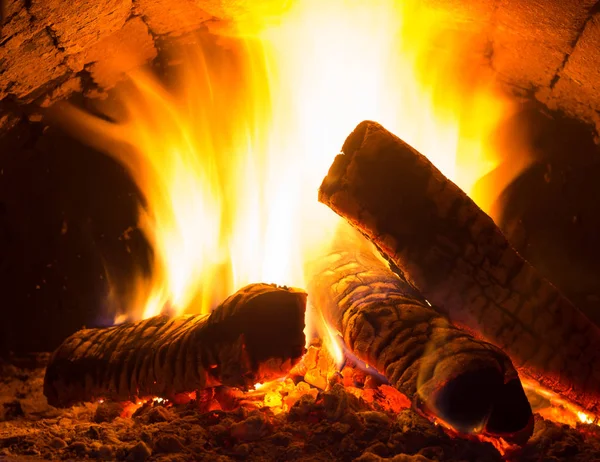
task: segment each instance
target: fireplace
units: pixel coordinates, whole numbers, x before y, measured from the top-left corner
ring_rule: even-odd
[[[96,459],[105,460],[594,460],[600,458],[598,353],[600,310],[597,186],[598,163],[598,14],[596,1],[427,1],[229,2],[149,0],[99,0],[71,4],[8,0],[3,2],[0,54],[0,211],[2,219],[4,319],[0,332],[0,459],[12,460]]]

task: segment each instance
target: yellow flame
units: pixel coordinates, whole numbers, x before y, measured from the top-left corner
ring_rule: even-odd
[[[594,419],[585,413],[580,411],[578,413],[577,411],[577,416],[581,423],[587,424],[591,424],[594,423]]]
[[[521,377],[521,381],[526,392],[533,393],[546,398],[550,403],[549,407],[537,409],[533,410],[546,418],[555,422],[559,422],[574,427],[578,424],[593,424],[600,425],[598,417],[592,414],[584,412],[581,407],[574,404],[555,393],[541,386],[537,382],[526,377]]]
[[[331,236],[339,218],[316,201],[317,189],[346,136],[362,119],[376,120],[423,152],[447,175],[467,191],[497,163],[486,138],[509,109],[505,101],[490,90],[493,82],[476,71],[457,64],[467,41],[461,34],[448,35],[444,28],[449,18],[425,9],[416,1],[305,0],[292,3],[281,15],[258,28],[253,20],[253,38],[222,38],[220,43],[204,38],[181,55],[179,76],[169,90],[144,73],[131,74],[131,85],[119,95],[123,110],[112,116],[116,123],[103,121],[88,114],[71,112],[72,120],[91,143],[101,147],[126,165],[146,199],[139,225],[153,246],[152,276],[141,276],[133,292],[138,315],[148,317],[168,308],[174,311],[208,311],[226,296],[247,283],[259,281],[304,286],[303,261],[315,258]]]
[[[333,359],[336,367],[338,371],[342,368],[344,361],[345,357],[339,342],[340,342],[340,337],[334,330],[326,321],[324,316],[322,312],[320,312],[321,317],[319,325],[323,326],[325,335],[321,334],[324,344],[324,348],[329,352]]]

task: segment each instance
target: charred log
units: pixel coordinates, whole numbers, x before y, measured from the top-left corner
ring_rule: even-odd
[[[172,397],[176,394],[222,385],[247,389],[256,383],[282,377],[299,361],[305,351],[304,320],[306,293],[300,290],[264,284],[251,284],[228,298],[210,314],[172,317],[162,315],[137,322],[108,328],[84,329],[72,335],[54,352],[47,368],[44,383],[44,393],[52,406],[65,407],[81,401],[105,398],[123,401],[146,396]]]
[[[370,239],[407,279],[429,300],[447,312],[452,322],[463,327],[506,351],[519,369],[542,385],[572,400],[592,412],[600,412],[600,329],[589,321],[582,313],[513,249],[491,219],[461,190],[443,175],[421,154],[375,122],[361,122],[345,142],[342,154],[337,156],[320,189],[319,200],[344,217]]]
[[[344,233],[344,238],[339,234],[329,254],[311,269],[312,281],[309,285],[309,293],[313,305],[320,308],[328,320],[342,335],[346,346],[358,357],[374,367],[387,378],[392,385],[411,399],[418,409],[427,416],[440,419],[462,433],[484,433],[523,443],[532,435],[533,416],[516,371],[507,355],[489,343],[477,340],[467,333],[455,327],[404,280],[392,272],[373,252],[368,242],[361,236]]]

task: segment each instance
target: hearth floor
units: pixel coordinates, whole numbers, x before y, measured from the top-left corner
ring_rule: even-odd
[[[490,444],[448,436],[440,427],[429,422],[409,409],[396,413],[384,412],[357,398],[339,385],[329,391],[319,391],[316,400],[309,394],[294,405],[290,411],[275,414],[268,408],[242,407],[232,411],[215,410],[203,412],[196,402],[168,407],[156,404],[142,407],[131,417],[120,417],[122,406],[106,403],[90,403],[66,409],[57,409],[48,405],[42,391],[44,369],[48,354],[0,362],[0,461],[94,460],[159,461],[309,461],[355,460],[363,462],[388,460],[396,462],[459,461],[499,461],[504,460]],[[536,415],[534,434],[527,445],[519,451],[506,456],[509,461],[600,461],[600,428],[588,425],[575,429],[548,421]]]

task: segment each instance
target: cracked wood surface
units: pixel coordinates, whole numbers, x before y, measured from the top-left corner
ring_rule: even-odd
[[[309,272],[312,276],[308,289],[310,302],[321,311],[331,325],[341,333],[346,346],[352,353],[384,375],[393,386],[410,398],[423,413],[443,420],[461,432],[470,433],[476,430],[524,443],[532,432],[532,412],[513,365],[506,354],[489,343],[473,338],[470,334],[455,327],[404,280],[390,270],[385,263],[375,256],[368,242],[353,230],[340,229],[327,255],[311,265]],[[508,405],[511,413],[505,413]]]
[[[137,322],[108,328],[84,329],[72,335],[53,353],[45,375],[44,392],[49,404],[59,407],[66,407],[79,402],[103,398],[124,401],[141,397],[158,396],[169,398],[176,394],[222,385],[232,386],[246,389],[257,383],[283,377],[301,358],[305,350],[304,321],[306,293],[300,290],[265,284],[252,284],[236,292],[209,314],[173,316],[161,315]]]
[[[267,12],[280,15],[282,2],[271,0],[251,1],[217,0],[94,0],[86,2],[64,2],[56,0],[3,0],[2,19],[0,30],[0,102],[4,99],[16,100],[22,104],[45,102],[46,106],[76,90],[81,85],[67,82],[85,77],[89,66],[104,69],[92,74],[92,82],[102,90],[112,88],[123,73],[153,59],[157,53],[157,40],[166,36],[175,36],[210,26],[219,31],[219,24],[248,21]],[[559,109],[590,122],[600,124],[600,86],[598,82],[600,30],[598,23],[599,2],[595,0],[528,0],[519,2],[504,0],[426,0],[422,5],[433,10],[452,11],[450,24],[445,25],[463,35],[468,33],[477,58],[487,63],[509,87],[534,96],[552,109]],[[123,55],[126,50],[129,58],[114,63],[114,57]],[[110,66],[114,68],[109,72],[103,71]]]
[[[378,247],[425,297],[448,313],[452,322],[507,351],[519,371],[596,414],[600,408],[600,329],[590,321],[513,249],[491,219],[463,192],[442,174],[421,154],[376,123],[367,121],[360,124],[347,139],[340,154],[336,158],[320,189],[319,200],[345,218],[375,243]]]

